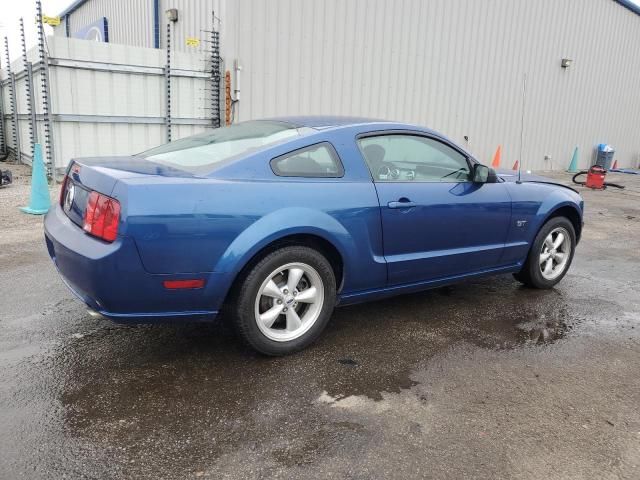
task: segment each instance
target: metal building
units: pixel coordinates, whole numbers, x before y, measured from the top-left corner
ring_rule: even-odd
[[[626,0],[429,0],[109,0],[78,0],[61,14],[62,24],[55,29],[55,35],[83,37],[94,27],[103,32],[103,41],[162,49],[169,9],[177,10],[177,21],[170,23],[175,41],[171,48],[188,51],[187,38],[203,38],[213,25],[212,10],[218,18],[224,64],[231,74],[231,94],[235,107],[235,120],[290,114],[332,114],[359,115],[408,121],[438,129],[472,150],[480,159],[488,162],[499,144],[503,149],[503,166],[509,166],[520,157],[524,75],[527,79],[522,160],[525,169],[566,169],[575,146],[579,147],[581,168],[590,164],[596,143],[613,144],[620,166],[638,166],[640,149],[640,10]]]

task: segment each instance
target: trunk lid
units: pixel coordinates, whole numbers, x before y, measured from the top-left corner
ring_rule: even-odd
[[[77,225],[82,228],[84,221],[84,217],[89,197],[92,191],[111,196],[116,183],[121,180],[144,176],[193,177],[194,175],[174,168],[163,165],[136,156],[123,156],[119,157],[103,157],[81,158],[72,160],[67,171],[67,176],[62,187],[60,203],[66,215]]]

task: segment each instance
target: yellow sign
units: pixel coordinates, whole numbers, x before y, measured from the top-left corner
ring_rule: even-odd
[[[43,15],[42,18],[43,23],[52,26],[56,26],[60,25],[62,19],[58,16],[54,17]]]
[[[193,37],[187,37],[186,42],[186,44],[187,46],[196,47],[200,45],[200,39]]]

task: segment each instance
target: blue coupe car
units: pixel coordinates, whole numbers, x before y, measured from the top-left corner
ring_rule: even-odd
[[[321,334],[337,304],[350,304],[426,289],[486,275],[513,273],[517,280],[535,288],[550,288],[560,281],[569,269],[583,224],[583,202],[577,191],[537,176],[499,173],[481,164],[460,146],[432,130],[402,123],[338,117],[293,117],[240,123],[169,143],[134,156],[75,159],[70,163],[58,203],[44,219],[47,250],[69,288],[93,310],[116,321],[145,323],[160,320],[212,319],[225,312],[242,339],[257,351],[271,355],[287,354],[307,346]]]

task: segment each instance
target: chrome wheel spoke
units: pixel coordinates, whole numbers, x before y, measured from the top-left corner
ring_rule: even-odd
[[[547,252],[548,253],[542,253],[540,256],[540,264],[542,264],[546,262],[549,258],[551,255],[551,254]]]
[[[563,244],[565,237],[563,233],[559,232],[557,236],[555,241],[553,243],[553,248],[557,249]]]
[[[286,311],[286,330],[289,332],[294,332],[302,326],[302,322],[295,309],[291,308]]]
[[[557,252],[554,257],[555,261],[560,264],[560,263],[564,262],[565,258],[566,258],[566,254],[561,252]]]
[[[549,257],[546,262],[545,266],[544,267],[543,273],[547,275],[550,275],[553,269],[553,258],[551,257]]]
[[[544,243],[548,250],[553,248],[553,241],[551,233],[549,236],[547,236],[544,242]]]
[[[261,293],[266,296],[274,298],[281,298],[283,294],[279,287],[275,283],[271,278],[262,291]]]
[[[288,272],[287,286],[288,292],[292,293],[296,288],[301,279],[304,274],[304,270],[297,268],[291,268]]]
[[[296,300],[303,303],[314,303],[317,298],[317,289],[312,286],[298,293]]]
[[[283,311],[283,305],[277,305],[277,304],[259,316],[260,320],[266,328],[271,328],[274,323],[278,317]]]

